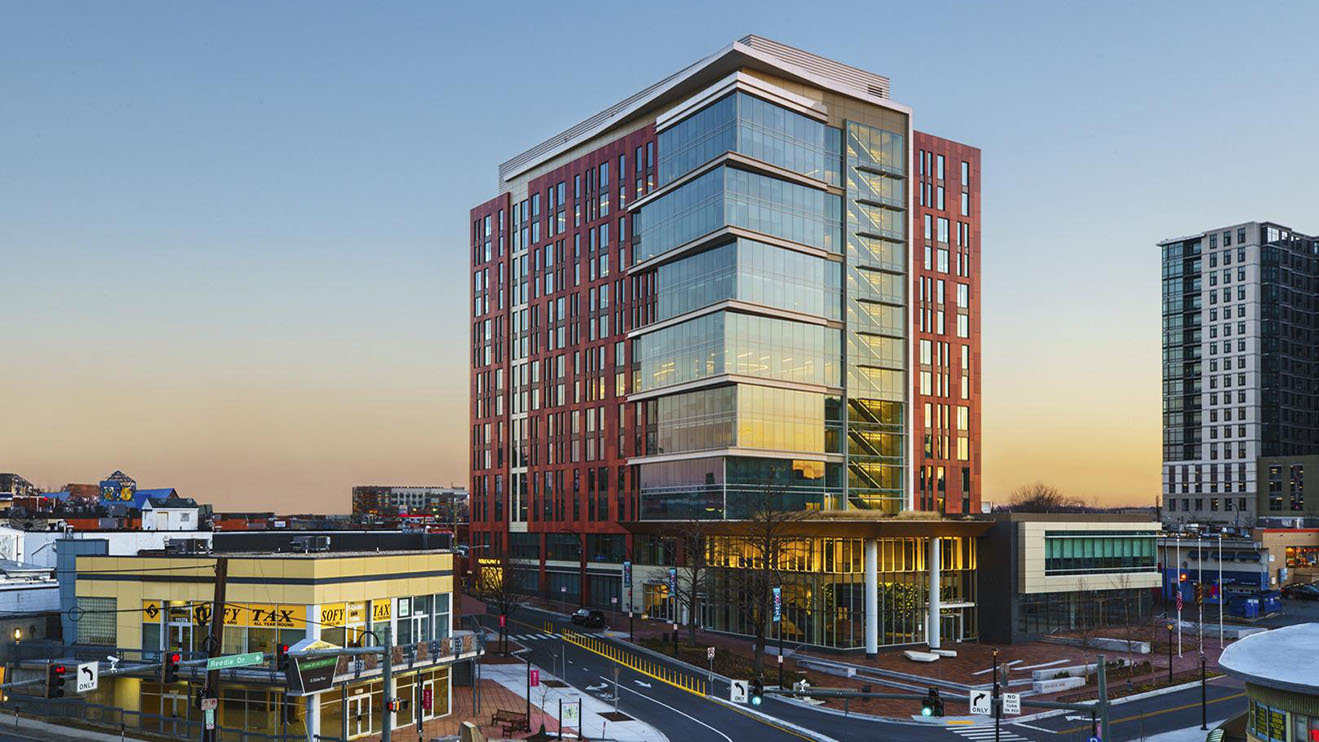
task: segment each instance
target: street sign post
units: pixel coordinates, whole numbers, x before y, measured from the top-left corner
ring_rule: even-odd
[[[992,713],[991,692],[986,690],[974,690],[970,692],[969,703],[969,713],[972,715],[988,715]]]
[[[707,659],[713,661],[715,654],[715,647],[707,647]]]
[[[207,671],[227,669],[260,664],[264,661],[264,655],[261,651],[241,654],[208,658],[206,666]]]
[[[80,663],[77,668],[76,689],[77,693],[83,693],[98,689],[98,662],[90,662],[88,663]]]
[[[1017,715],[1021,714],[1021,696],[1017,693],[1003,693],[1001,697],[1002,703],[1002,713],[1007,714]]]
[[[204,711],[214,712],[218,707],[218,698],[214,697],[205,697],[201,699],[201,709]]]

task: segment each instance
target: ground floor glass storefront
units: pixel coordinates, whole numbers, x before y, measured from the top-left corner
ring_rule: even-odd
[[[1017,628],[1019,632],[1042,635],[1058,632],[1084,631],[1125,626],[1148,621],[1152,613],[1153,598],[1149,589],[1118,589],[1029,594],[1018,594]]]
[[[783,642],[841,649],[863,649],[865,644],[865,588],[862,539],[801,539],[785,550],[781,571],[783,587]],[[878,538],[878,645],[893,646],[926,642],[928,632],[929,576],[926,562],[929,538]],[[978,636],[974,539],[951,537],[941,539],[940,597],[941,601],[941,637],[946,641],[972,640]],[[706,629],[746,635],[753,634],[746,610],[745,583],[735,566],[751,563],[748,550],[735,539],[727,539],[715,547],[712,563],[720,566],[711,570],[705,596],[698,606],[701,623]],[[770,626],[769,637],[777,637],[778,627]],[[663,611],[663,601],[657,601],[656,611]]]

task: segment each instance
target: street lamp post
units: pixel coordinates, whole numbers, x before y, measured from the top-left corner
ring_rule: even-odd
[[[1000,717],[999,708],[1000,687],[999,680],[999,651],[996,647],[992,652],[993,658],[993,673],[994,677],[993,688],[993,694],[991,700],[995,726],[995,742],[999,742],[1000,738],[1000,725],[999,721]]]
[[[1201,691],[1202,723],[1201,730],[1207,730],[1207,701],[1206,678],[1206,658],[1203,651],[1200,656],[1201,674]]]
[[[1167,623],[1168,636],[1168,681],[1171,686],[1173,680],[1173,660],[1172,656],[1173,640],[1173,623]]]

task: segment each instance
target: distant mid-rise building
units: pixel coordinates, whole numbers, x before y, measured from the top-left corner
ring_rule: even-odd
[[[368,485],[352,487],[352,513],[355,518],[369,517],[374,518],[397,517],[403,515],[417,516],[428,515],[447,518],[453,515],[458,504],[467,498],[467,490],[461,487],[427,486],[395,486]]]
[[[1163,372],[1163,450],[1162,487],[1166,519],[1176,522],[1212,521],[1248,525],[1259,516],[1303,512],[1304,504],[1289,498],[1293,485],[1278,472],[1276,498],[1270,498],[1269,483],[1260,480],[1259,459],[1319,454],[1319,240],[1272,222],[1246,222],[1160,242],[1162,264]]]
[[[0,473],[0,500],[11,500],[17,497],[30,497],[41,493],[39,489],[23,477],[15,473]]]

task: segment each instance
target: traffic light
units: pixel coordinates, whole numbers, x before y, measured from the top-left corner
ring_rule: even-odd
[[[47,664],[46,671],[45,698],[59,698],[65,695],[64,687],[66,679],[67,669],[64,664],[56,663]]]
[[[177,652],[166,652],[163,657],[161,676],[162,683],[171,683],[178,682],[179,666],[181,659],[181,654]]]
[[[279,672],[289,672],[290,658],[288,654],[289,644],[278,644],[276,647],[276,667]]]
[[[1195,601],[1198,606],[1203,604],[1204,591],[1202,583],[1196,582],[1194,585],[1194,589]]]
[[[930,687],[927,694],[922,700],[922,706],[921,715],[927,717],[940,717],[944,716],[944,705],[937,688]]]
[[[751,680],[749,684],[749,694],[748,698],[751,706],[758,706],[762,705],[764,698],[764,685],[762,680],[757,678]]]

